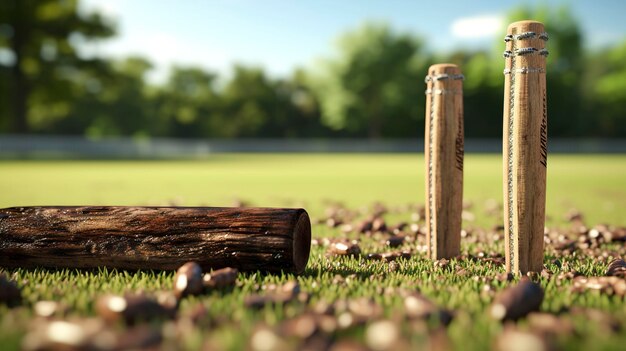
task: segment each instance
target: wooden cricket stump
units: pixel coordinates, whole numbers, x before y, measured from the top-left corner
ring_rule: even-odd
[[[426,213],[428,254],[431,259],[451,258],[460,254],[460,241],[463,183],[464,136],[463,125],[462,84],[463,76],[459,68],[452,64],[437,64],[430,67],[425,81],[427,85],[426,96],[425,158],[426,172]]]
[[[309,258],[311,239],[311,225],[307,212],[303,209],[180,207],[23,207],[0,209],[0,266],[15,268],[93,268],[104,267],[134,270],[143,269],[174,270],[188,261],[196,261],[204,270],[231,267],[244,271],[286,272],[299,274],[304,271]]]
[[[506,268],[508,272],[523,273],[530,271],[541,271],[543,264],[543,252],[546,186],[547,150],[546,65],[546,57],[549,52],[544,48],[548,37],[543,24],[535,21],[521,21],[510,24],[505,37],[506,49],[504,55],[506,62],[504,72],[505,79],[503,123],[503,161]]]

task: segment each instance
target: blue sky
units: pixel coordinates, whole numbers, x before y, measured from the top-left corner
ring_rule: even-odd
[[[286,76],[297,66],[308,67],[314,64],[316,58],[332,55],[335,37],[358,26],[366,20],[385,21],[397,30],[413,32],[425,39],[429,49],[440,52],[463,46],[488,48],[492,46],[495,37],[499,37],[504,15],[511,7],[526,3],[542,5],[546,1],[529,1],[453,0],[429,2],[390,0],[313,0],[307,1],[277,0],[83,0],[84,10],[97,9],[116,20],[118,31],[118,37],[87,47],[86,52],[90,55],[121,57],[137,53],[148,58],[157,66],[151,79],[162,80],[168,67],[173,64],[196,65],[227,75],[234,62],[262,66],[275,76]],[[569,4],[583,29],[587,46],[594,47],[603,46],[626,38],[626,1],[620,0],[579,1],[550,1],[550,6]]]

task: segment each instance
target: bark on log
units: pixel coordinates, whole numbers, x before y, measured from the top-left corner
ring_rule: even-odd
[[[0,209],[0,266],[30,268],[40,267],[55,268],[91,268],[104,267],[133,270],[142,269],[173,270],[189,261],[197,261],[205,270],[227,267],[233,267],[243,271],[287,272],[299,274],[303,272],[309,257],[311,238],[311,226],[307,212],[303,209],[182,207],[22,207]]]

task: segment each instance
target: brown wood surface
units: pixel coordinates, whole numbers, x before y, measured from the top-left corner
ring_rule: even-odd
[[[461,70],[454,64],[438,64],[430,67],[428,71],[426,98],[425,158],[426,176],[426,214],[428,249],[429,257],[433,259],[450,258],[460,254],[460,240],[463,185],[463,167],[464,145],[462,87]],[[440,79],[442,75],[447,78]]]
[[[510,272],[542,271],[543,263],[543,238],[545,215],[546,178],[547,160],[547,125],[545,56],[540,54],[547,41],[539,36],[544,32],[543,24],[533,21],[522,21],[511,24],[508,28],[507,35],[511,35],[506,45],[508,55],[505,66],[505,93],[503,127],[503,160],[506,269]],[[532,53],[520,54],[519,49],[533,48]],[[521,38],[517,35],[530,32],[535,34]]]
[[[308,214],[302,209],[242,208],[179,207],[23,207],[0,209],[0,266],[6,267],[91,268],[104,267],[133,270],[142,269],[173,270],[189,261],[196,261],[206,270],[232,266],[242,271],[290,272],[299,274],[303,272],[308,260],[310,248],[311,227]]]

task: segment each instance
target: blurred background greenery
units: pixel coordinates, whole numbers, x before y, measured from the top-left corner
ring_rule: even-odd
[[[0,134],[82,135],[92,138],[112,136],[192,138],[291,138],[304,137],[327,138],[339,137],[362,138],[413,138],[423,136],[424,94],[423,78],[429,65],[438,62],[452,62],[462,65],[465,76],[465,129],[468,138],[500,138],[501,132],[503,78],[502,42],[500,36],[491,49],[470,50],[464,47],[444,54],[428,49],[419,33],[398,30],[384,22],[367,21],[338,35],[333,54],[319,60],[312,67],[296,68],[286,77],[276,77],[255,65],[235,64],[228,77],[200,66],[172,65],[164,82],[155,82],[145,78],[153,66],[151,57],[106,58],[80,55],[80,43],[111,39],[117,34],[115,20],[95,11],[81,13],[78,0],[2,0],[0,4],[0,52],[7,57],[0,66]],[[509,10],[505,23],[530,18],[545,22],[550,35],[548,65],[548,93],[551,137],[626,138],[626,39],[596,48],[587,48],[579,21],[567,7],[523,6]]]

